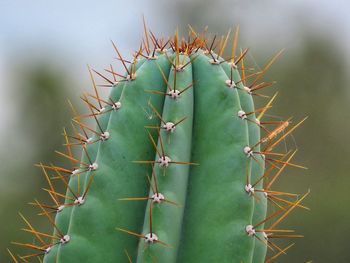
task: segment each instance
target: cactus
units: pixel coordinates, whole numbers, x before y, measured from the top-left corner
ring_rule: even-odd
[[[223,57],[231,32],[217,42],[215,37],[211,40],[204,34],[199,34],[190,27],[190,37],[188,41],[180,40],[177,33],[170,40],[159,39],[145,26],[145,39],[131,61],[124,60],[113,42],[113,46],[126,72],[122,74],[116,73],[112,66],[106,70],[112,76],[106,76],[89,68],[94,90],[94,94],[83,94],[82,99],[90,112],[81,116],[74,110],[73,127],[74,135],[70,135],[64,130],[66,153],[57,152],[72,163],[72,168],[39,164],[48,183],[47,192],[53,204],[42,203],[36,200],[32,203],[54,228],[53,233],[44,233],[36,230],[22,214],[21,216],[27,226],[26,231],[34,235],[34,244],[12,242],[34,252],[19,256],[8,250],[14,262],[18,259],[28,262],[39,257],[45,262],[238,262],[251,263],[270,262],[286,252],[293,245],[283,246],[276,239],[302,237],[291,230],[278,229],[278,225],[296,208],[309,209],[300,203],[307,197],[270,189],[286,167],[303,167],[290,162],[296,152],[278,153],[278,145],[300,125],[304,119],[290,128],[290,121],[262,120],[277,95],[268,100],[266,106],[256,110],[252,96],[267,98],[259,92],[264,88],[271,86],[273,82],[259,82],[266,72],[281,53],[277,54],[262,71],[249,74],[244,62],[248,49],[236,54],[238,28],[234,36],[230,59]],[[102,79],[111,90],[108,99],[101,98],[95,75]],[[92,128],[83,122],[83,118],[89,118],[96,122],[96,127]],[[75,147],[82,147],[82,155],[79,159],[73,155]],[[67,193],[58,193],[55,184],[64,184]],[[267,204],[269,200],[272,205],[272,214],[267,216]],[[271,250],[271,259],[265,260],[267,250]]]

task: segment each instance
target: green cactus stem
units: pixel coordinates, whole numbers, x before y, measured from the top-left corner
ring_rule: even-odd
[[[303,120],[291,127],[289,121],[263,120],[275,97],[267,100],[266,106],[255,109],[253,97],[267,98],[260,93],[262,89],[271,86],[273,82],[260,82],[263,76],[281,53],[277,54],[262,71],[248,75],[245,65],[246,50],[236,55],[237,31],[233,40],[231,56],[228,60],[222,58],[229,39],[229,33],[218,42],[215,36],[211,39],[190,29],[191,38],[187,41],[179,39],[177,32],[168,42],[157,38],[145,27],[145,41],[131,61],[124,60],[113,42],[113,46],[125,70],[125,74],[116,73],[112,66],[107,71],[110,77],[89,68],[94,94],[84,94],[81,99],[88,109],[88,113],[83,115],[75,114],[73,136],[64,132],[68,152],[59,154],[73,163],[71,168],[40,164],[49,186],[46,190],[53,204],[36,200],[33,204],[54,228],[52,233],[44,233],[36,230],[25,217],[21,215],[27,226],[24,230],[34,235],[35,240],[33,244],[13,242],[18,245],[34,252],[18,256],[9,251],[12,260],[30,262],[40,256],[45,263],[96,262],[132,262],[193,263],[197,262],[248,263],[270,262],[286,252],[292,245],[283,245],[275,240],[301,237],[290,230],[278,229],[278,225],[296,208],[308,209],[301,204],[306,195],[299,198],[294,194],[270,189],[286,167],[303,167],[290,162],[296,152],[280,152],[278,145],[299,126]],[[96,75],[112,89],[108,98],[101,98],[95,79]],[[66,193],[60,193],[54,189],[57,183],[66,185]],[[74,157],[73,150],[76,146],[82,149],[81,158]],[[84,119],[92,119],[96,124],[94,128],[85,124]],[[267,216],[268,200],[274,207],[272,214]],[[266,260],[267,250],[271,250],[272,256]]]

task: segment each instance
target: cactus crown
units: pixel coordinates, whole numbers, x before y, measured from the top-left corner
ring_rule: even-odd
[[[277,146],[305,120],[301,120],[290,129],[290,121],[281,121],[272,119],[262,120],[277,95],[267,100],[267,105],[256,110],[252,97],[268,97],[261,94],[262,89],[271,86],[274,82],[260,82],[262,78],[281,52],[274,57],[262,71],[254,72],[245,66],[246,50],[237,53],[238,27],[234,35],[230,58],[224,60],[223,55],[230,40],[230,31],[220,39],[207,37],[206,33],[197,33],[190,27],[189,40],[179,39],[178,34],[167,40],[157,37],[145,27],[145,36],[140,48],[134,55],[132,61],[124,60],[117,47],[112,43],[117,55],[125,70],[125,74],[119,74],[110,65],[105,74],[89,69],[94,92],[82,95],[82,100],[88,109],[88,114],[80,115],[74,109],[73,135],[68,135],[64,129],[66,152],[56,152],[73,163],[71,168],[39,164],[48,183],[47,192],[51,203],[36,201],[32,203],[48,220],[54,229],[53,233],[43,233],[33,227],[25,217],[21,215],[26,225],[26,229],[35,239],[33,244],[13,242],[31,251],[18,256],[9,251],[12,260],[28,262],[39,257],[45,262],[239,262],[250,263],[271,262],[287,251],[292,245],[285,245],[275,240],[301,237],[277,226],[296,208],[308,209],[300,203],[306,197],[271,189],[286,167],[302,167],[291,162],[296,151],[279,153]],[[109,98],[101,98],[98,86],[111,87]],[[73,155],[75,146],[83,149],[80,159]],[[67,192],[59,193],[56,189],[56,184],[64,184]],[[95,120],[95,128],[83,123],[86,118]],[[268,200],[273,205],[273,213],[266,215]],[[272,251],[272,257],[265,261],[267,249]],[[95,82],[95,75],[105,82],[100,85]]]

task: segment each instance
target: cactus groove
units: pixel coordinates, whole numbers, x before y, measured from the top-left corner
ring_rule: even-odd
[[[260,81],[281,52],[274,57],[263,70],[255,73],[245,66],[248,49],[236,54],[238,28],[232,40],[231,56],[227,59],[223,58],[230,38],[230,32],[220,40],[196,32],[190,27],[188,41],[179,39],[178,33],[167,41],[162,38],[157,38],[145,27],[145,40],[131,61],[124,60],[113,42],[113,46],[126,74],[116,73],[111,65],[105,74],[89,69],[93,85],[93,94],[87,93],[81,97],[88,110],[88,114],[80,115],[73,110],[73,135],[68,135],[64,129],[66,153],[57,152],[72,162],[72,167],[64,168],[53,165],[40,165],[48,182],[47,192],[52,204],[35,200],[34,205],[53,227],[53,233],[43,233],[33,227],[25,217],[21,215],[27,227],[26,231],[32,234],[35,240],[33,244],[12,242],[26,250],[21,256],[8,251],[13,261],[34,262],[39,257],[44,263],[97,262],[148,262],[175,263],[216,262],[253,263],[272,262],[284,254],[292,245],[287,244],[287,240],[300,237],[293,230],[277,228],[295,208],[309,209],[301,204],[307,194],[302,196],[271,189],[286,167],[305,168],[291,162],[296,151],[284,151],[279,146],[304,120],[290,127],[290,122],[271,119],[265,115],[276,96],[270,98],[260,93],[263,89],[271,86],[273,82]],[[98,81],[111,88],[109,98],[100,98]],[[265,102],[265,106],[257,109],[254,105],[253,96]],[[55,184],[65,184],[66,193],[58,193]],[[74,157],[73,150],[78,147],[82,149],[81,157]],[[92,119],[96,124],[94,128],[85,124],[84,119]],[[271,215],[267,214],[267,202],[271,203]],[[267,250],[270,255],[266,260]]]

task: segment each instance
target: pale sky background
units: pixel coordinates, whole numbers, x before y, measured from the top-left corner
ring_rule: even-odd
[[[302,20],[321,34],[329,35],[330,38],[336,35],[340,45],[344,50],[346,57],[350,53],[346,44],[350,42],[350,17],[348,13],[350,9],[349,1],[304,0],[282,1],[206,1],[196,0],[160,1],[156,0],[144,1],[133,0],[129,1],[112,0],[102,1],[80,0],[70,1],[66,0],[56,1],[38,0],[34,1],[0,0],[0,100],[2,109],[0,116],[0,130],[4,129],[4,124],[8,121],[7,110],[11,108],[6,91],[12,86],[11,65],[13,60],[28,59],[38,56],[48,56],[64,65],[74,74],[86,80],[87,76],[85,65],[88,63],[98,67],[110,62],[114,54],[110,44],[110,39],[114,40],[124,54],[129,54],[138,47],[139,40],[142,35],[142,15],[143,13],[153,31],[169,35],[174,32],[176,25],[197,24],[203,26],[212,24],[221,17],[227,19],[226,28],[221,28],[221,32],[239,23],[246,42],[251,46],[266,45],[289,49],[298,44],[299,39],[295,38],[296,22]],[[184,21],[181,16],[182,12],[187,15],[185,5],[194,6],[208,5],[209,14],[196,17],[196,21]],[[185,9],[174,12],[181,6]]]

